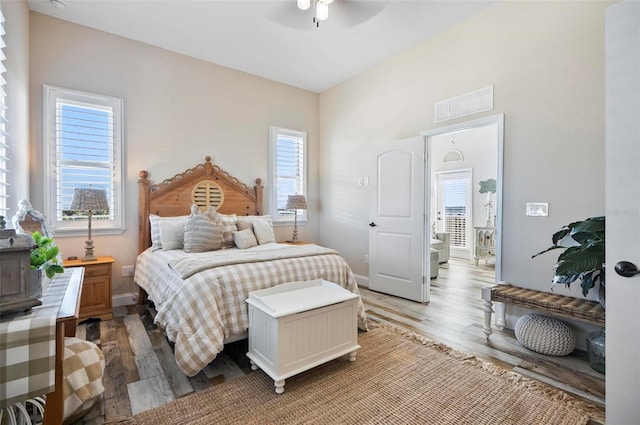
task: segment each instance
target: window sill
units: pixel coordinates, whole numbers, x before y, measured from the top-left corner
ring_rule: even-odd
[[[52,229],[53,234],[54,238],[75,237],[82,236],[86,237],[88,234],[88,227],[84,229]],[[109,235],[114,235],[121,234],[127,229],[123,228],[103,229],[98,229],[92,228],[92,236]]]

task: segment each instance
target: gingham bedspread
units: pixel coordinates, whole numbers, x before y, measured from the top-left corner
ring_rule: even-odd
[[[175,356],[178,365],[187,376],[193,376],[210,363],[223,348],[224,339],[246,333],[248,326],[248,310],[245,302],[249,292],[289,282],[322,279],[335,283],[354,293],[359,294],[355,277],[345,260],[337,254],[318,255],[223,266],[203,271],[183,280],[167,265],[172,261],[190,254],[177,250],[152,252],[149,248],[139,256],[136,265],[135,282],[147,291],[149,297],[155,304],[157,312],[155,323],[164,328],[168,338],[175,343]],[[292,249],[290,245],[268,244],[245,250],[237,250],[240,256],[246,251],[271,250],[275,253],[283,249]],[[360,299],[358,313],[358,327],[366,331],[366,317],[364,307]]]

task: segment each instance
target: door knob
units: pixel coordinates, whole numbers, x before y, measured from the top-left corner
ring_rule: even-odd
[[[376,227],[377,225],[376,223],[372,222],[368,225],[371,227]]]
[[[640,271],[635,264],[627,261],[619,261],[615,266],[615,270],[617,274],[623,277],[632,277],[636,275],[640,274]]]

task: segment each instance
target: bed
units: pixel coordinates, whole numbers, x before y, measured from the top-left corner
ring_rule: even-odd
[[[249,292],[288,282],[322,279],[336,283],[354,293],[359,294],[355,277],[345,260],[334,250],[313,244],[300,245],[276,243],[270,216],[263,215],[262,203],[263,189],[260,178],[251,188],[211,162],[211,157],[206,157],[205,162],[154,185],[146,171],[140,171],[139,188],[139,254],[136,263],[134,280],[139,287],[141,302],[152,301],[157,311],[155,323],[165,331],[169,340],[175,343],[175,355],[178,366],[188,376],[193,376],[210,363],[228,342],[246,338],[248,325],[248,310],[245,302]],[[366,316],[361,299],[358,310],[358,327],[366,331]],[[193,241],[202,241],[202,247]]]

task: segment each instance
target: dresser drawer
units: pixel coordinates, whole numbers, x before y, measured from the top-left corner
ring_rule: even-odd
[[[85,266],[85,279],[87,278],[100,277],[109,276],[111,271],[111,264],[97,264],[88,266],[90,265]]]

